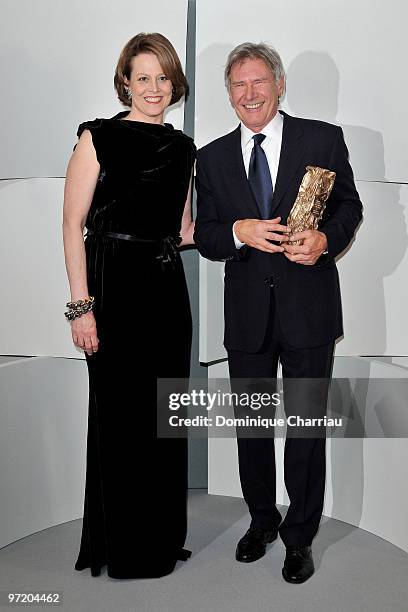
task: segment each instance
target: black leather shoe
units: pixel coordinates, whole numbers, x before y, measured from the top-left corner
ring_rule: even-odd
[[[297,584],[302,583],[309,579],[314,572],[314,564],[312,556],[312,551],[310,546],[286,546],[286,556],[282,570],[283,577],[287,582]]]
[[[236,554],[236,560],[242,562],[249,563],[255,561],[264,556],[266,549],[266,544],[274,541],[277,537],[277,530],[266,530],[259,528],[251,527],[241,539],[237,545]]]

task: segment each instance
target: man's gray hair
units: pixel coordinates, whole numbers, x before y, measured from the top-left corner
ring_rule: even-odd
[[[225,85],[229,90],[230,82],[230,75],[232,67],[237,63],[240,63],[247,59],[262,59],[274,75],[276,83],[281,77],[285,77],[285,73],[282,61],[276,49],[270,45],[262,42],[257,44],[248,42],[246,42],[237,46],[229,53],[224,73]]]

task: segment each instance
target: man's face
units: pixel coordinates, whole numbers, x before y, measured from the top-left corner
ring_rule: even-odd
[[[272,72],[262,59],[247,59],[239,63],[234,64],[231,70],[229,92],[230,101],[236,113],[243,124],[256,133],[260,132],[270,122],[277,112],[280,97],[284,90],[284,76],[277,83]]]

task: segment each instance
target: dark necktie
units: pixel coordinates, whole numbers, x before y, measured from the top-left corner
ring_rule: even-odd
[[[261,219],[269,219],[271,214],[272,204],[273,189],[271,176],[267,159],[261,144],[265,138],[264,134],[259,133],[253,136],[254,144],[252,151],[249,165],[248,178],[251,188],[257,202],[261,215]]]

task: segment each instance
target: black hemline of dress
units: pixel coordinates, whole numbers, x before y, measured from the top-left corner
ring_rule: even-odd
[[[79,558],[74,566],[75,570],[80,571],[90,568],[91,572],[91,576],[96,577],[100,576],[103,567],[107,566],[107,573],[108,577],[116,579],[159,578],[168,575],[172,573],[178,560],[187,561],[191,555],[191,551],[183,548],[175,556],[165,561],[158,551],[161,561],[161,566],[157,567],[157,563],[155,560],[155,566],[151,568],[147,565],[143,564],[143,572],[139,567],[132,571],[129,567],[123,568],[117,564],[113,565],[108,563],[92,564],[88,562],[82,562]]]

